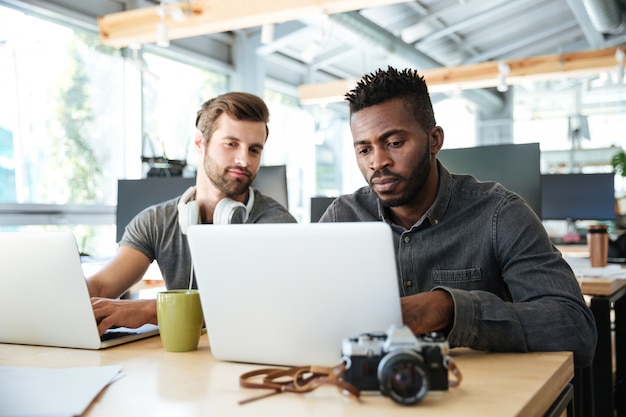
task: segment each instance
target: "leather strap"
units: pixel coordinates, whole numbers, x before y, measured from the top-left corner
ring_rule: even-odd
[[[302,393],[310,392],[322,385],[332,385],[337,387],[341,393],[349,395],[358,401],[360,397],[360,391],[352,385],[346,382],[341,378],[346,370],[346,363],[342,363],[334,367],[312,366],[306,366],[286,368],[263,368],[245,373],[240,376],[240,386],[244,388],[263,389],[273,390],[271,392],[239,401],[240,405],[285,392]],[[456,379],[449,379],[449,387],[456,387],[462,382],[462,375],[455,362],[450,356],[446,355],[444,359],[444,364],[448,370]]]
[[[310,366],[306,366],[287,368],[265,368],[252,371],[245,373],[240,376],[240,386],[244,388],[269,389],[274,391],[262,395],[239,401],[239,404],[244,404],[284,392],[303,393],[309,392],[323,385],[329,385],[336,386],[341,393],[346,393],[354,398],[358,400],[360,396],[360,391],[352,385],[344,381],[341,377],[345,371],[346,364],[342,363],[334,367]],[[257,378],[262,377],[260,381],[252,381],[253,378]]]
[[[455,387],[459,386],[462,380],[462,375],[455,362],[449,355],[444,358],[444,363],[449,372],[453,374],[456,379],[454,380],[449,380],[448,387]]]

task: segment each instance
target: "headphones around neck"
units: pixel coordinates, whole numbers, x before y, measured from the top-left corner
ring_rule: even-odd
[[[229,198],[222,198],[215,206],[213,218],[213,224],[241,224],[246,222],[254,204],[254,190],[249,187],[249,195],[247,205]],[[200,223],[200,215],[198,203],[194,199],[196,190],[196,186],[192,186],[186,190],[181,197],[178,207],[178,219],[182,234],[186,234],[188,227]]]

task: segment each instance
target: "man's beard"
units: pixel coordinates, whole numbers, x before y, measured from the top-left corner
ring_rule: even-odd
[[[430,173],[431,167],[430,152],[425,152],[424,156],[421,161],[418,162],[408,179],[406,179],[385,169],[375,172],[369,180],[370,186],[372,186],[371,182],[373,178],[380,176],[389,176],[397,178],[401,180],[405,180],[408,185],[404,193],[395,198],[384,199],[385,192],[380,194],[376,193],[379,199],[384,207],[399,207],[411,203],[419,193],[423,187]]]
[[[210,181],[223,193],[230,198],[238,196],[245,193],[256,177],[246,168],[234,167],[233,168],[247,172],[249,175],[246,180],[237,178],[229,180],[226,178],[226,174],[230,167],[222,167],[209,157],[208,152],[203,159],[204,169]]]

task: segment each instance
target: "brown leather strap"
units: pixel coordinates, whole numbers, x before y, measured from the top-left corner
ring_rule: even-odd
[[[449,356],[448,355],[445,359],[445,365],[450,373],[452,373],[456,379],[454,380],[449,380],[449,384],[448,382],[449,387],[455,387],[459,386],[462,380],[462,375],[456,364],[456,362]]]
[[[341,393],[346,393],[359,401],[360,392],[357,388],[346,382],[341,378],[345,371],[347,365],[343,362],[335,367],[311,366],[306,366],[287,368],[262,368],[245,373],[240,376],[240,386],[244,388],[265,389],[273,390],[271,392],[239,401],[239,404],[244,404],[284,392],[302,393],[309,392],[322,385],[332,385],[337,387]],[[449,380],[449,387],[456,387],[461,383],[462,375],[453,359],[446,355],[443,362],[448,370],[456,378]]]
[[[340,392],[347,394],[358,400],[360,395],[360,391],[352,385],[342,380],[341,377],[345,370],[345,364],[342,363],[334,367],[308,366],[285,368],[265,368],[252,371],[245,373],[240,376],[240,386],[246,388],[269,389],[273,390],[272,392],[240,401],[241,405],[256,400],[285,392],[303,393],[311,391],[322,385],[332,385],[337,387]],[[253,377],[258,381],[252,381]],[[257,380],[262,376],[261,381]]]

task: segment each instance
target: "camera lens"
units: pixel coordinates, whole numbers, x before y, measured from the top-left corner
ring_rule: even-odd
[[[408,405],[415,404],[426,396],[428,389],[428,377],[425,370],[423,358],[416,351],[400,349],[392,351],[385,356],[378,365],[378,376],[381,392],[386,395],[399,404]]]

